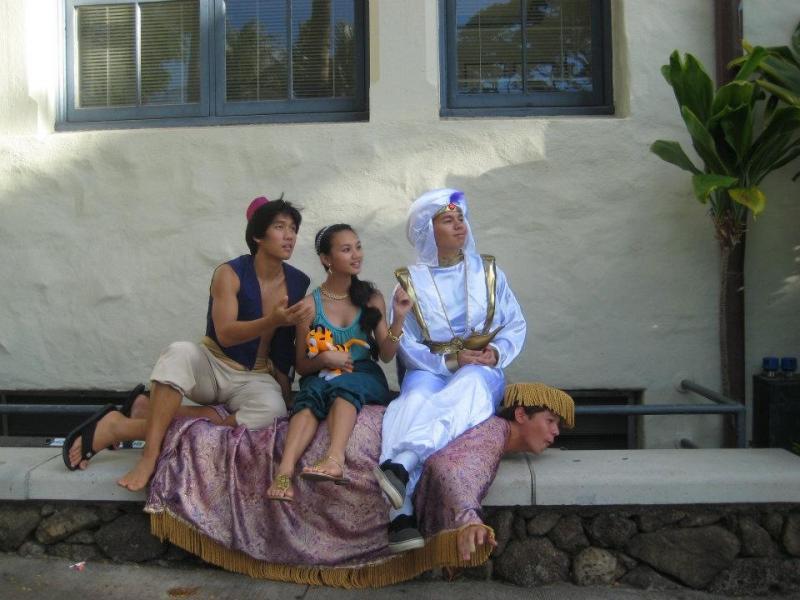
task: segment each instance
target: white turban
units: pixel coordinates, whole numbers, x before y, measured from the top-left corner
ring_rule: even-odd
[[[438,253],[433,230],[433,219],[438,212],[452,202],[461,210],[467,230],[466,240],[463,250],[464,254],[476,254],[477,250],[468,219],[468,211],[466,199],[462,191],[446,188],[428,191],[418,198],[409,208],[407,224],[407,238],[417,251],[416,263],[432,266],[438,266]]]

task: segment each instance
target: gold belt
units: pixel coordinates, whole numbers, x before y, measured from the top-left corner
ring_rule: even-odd
[[[457,336],[447,342],[437,342],[424,339],[422,343],[429,348],[432,353],[443,355],[457,352],[464,349],[475,350],[483,350],[504,326],[501,326],[491,332],[486,334],[473,334],[465,338]]]

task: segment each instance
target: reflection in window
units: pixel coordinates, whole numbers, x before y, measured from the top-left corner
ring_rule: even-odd
[[[102,6],[85,6],[77,9],[76,77],[78,82],[76,104],[82,107],[128,106],[136,104],[137,98],[135,36],[135,11],[133,5]]]
[[[367,116],[366,40],[367,0],[64,0],[66,38],[63,124],[124,122],[123,128],[148,123],[186,125],[278,121],[356,120]]]
[[[80,6],[76,10],[76,76],[78,81],[76,104],[79,108],[137,106],[156,104],[191,104],[199,101],[199,23],[198,0],[171,0],[160,2],[140,2],[138,8],[134,3]]]
[[[288,64],[288,37],[286,27],[287,3],[270,0],[227,0],[226,7],[225,51],[226,55],[226,99],[230,101],[255,101],[287,98]]]
[[[488,0],[455,0],[457,81],[459,94],[518,94],[536,92],[563,92],[578,91],[589,92],[593,90],[592,67],[592,13],[590,0],[510,0],[503,2]]]
[[[190,1],[144,3],[140,5],[141,17],[141,86],[142,104],[180,104],[195,103],[199,101],[199,17],[197,0]]]
[[[226,5],[226,100],[235,101],[285,100],[295,98],[346,98],[355,96],[355,2],[351,0],[227,0]],[[291,14],[291,29],[287,31],[287,16]],[[289,49],[291,44],[291,66],[289,62]]]

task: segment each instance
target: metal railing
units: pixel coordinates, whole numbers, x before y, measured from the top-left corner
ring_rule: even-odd
[[[734,415],[736,434],[738,448],[746,448],[746,406],[687,379],[682,379],[679,387],[683,391],[690,391],[713,401],[715,404],[665,404],[576,406],[575,411],[576,415],[612,415],[623,416],[646,415],[710,414]]]
[[[746,406],[687,379],[682,379],[679,390],[692,392],[713,401],[713,404],[660,404],[575,406],[576,415],[612,415],[623,416],[646,415],[711,414],[733,415],[736,429],[737,447],[742,448],[746,447]],[[54,404],[5,404],[0,404],[0,415],[63,414],[90,414],[100,409],[100,405]],[[684,447],[692,444],[691,440],[686,440]]]

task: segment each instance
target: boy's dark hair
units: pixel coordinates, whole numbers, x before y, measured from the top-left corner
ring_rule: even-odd
[[[293,221],[298,232],[302,219],[300,212],[288,201],[283,200],[283,193],[279,198],[265,204],[256,210],[253,214],[247,225],[245,234],[246,242],[252,255],[256,254],[258,247],[257,243],[254,238],[262,238],[265,234],[266,230],[278,215],[282,214],[290,217]]]
[[[529,406],[516,405],[507,407],[501,409],[496,415],[510,421],[515,421],[515,412],[516,408],[523,408],[527,416],[530,417],[537,413],[549,410],[548,408],[540,406]]]

